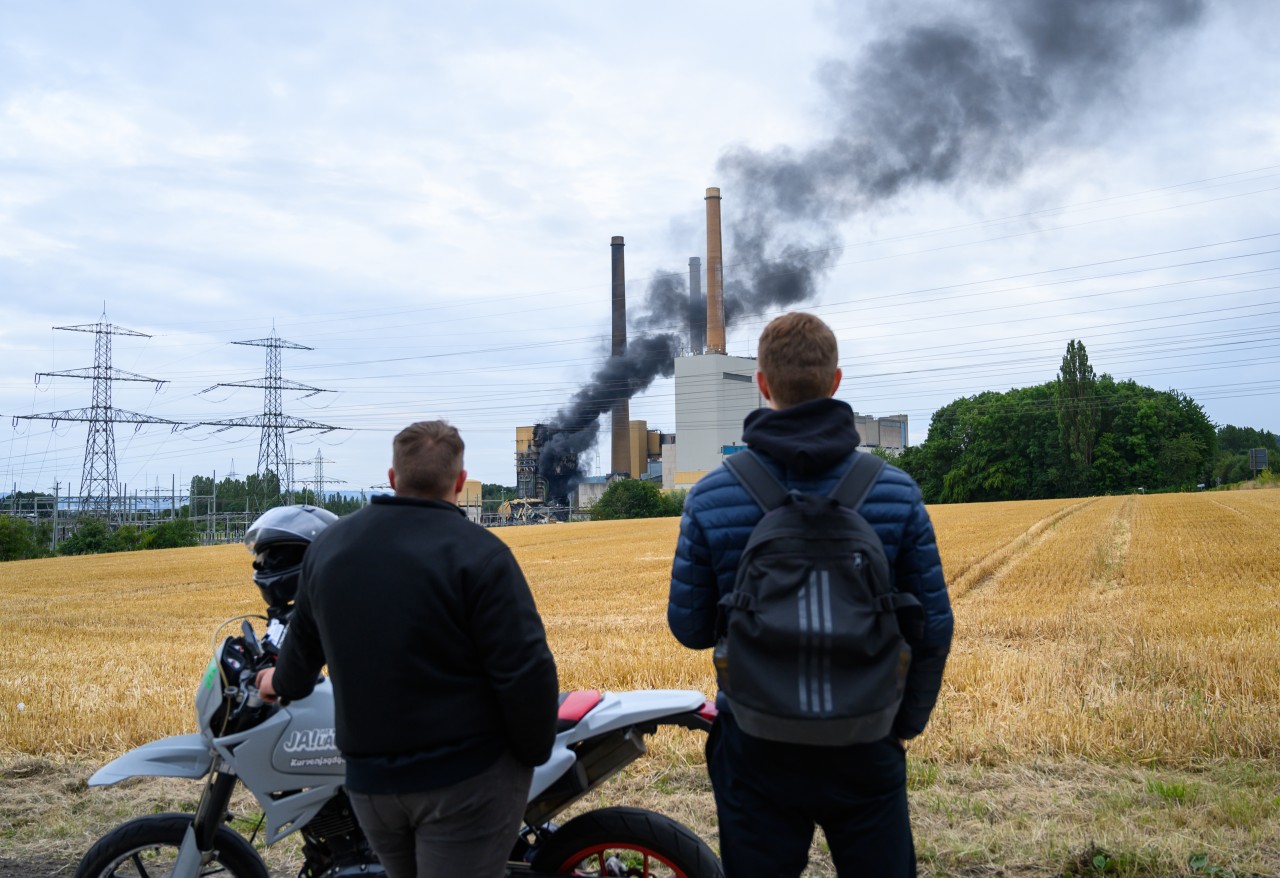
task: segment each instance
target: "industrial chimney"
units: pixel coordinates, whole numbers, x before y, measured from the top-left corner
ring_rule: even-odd
[[[707,307],[706,352],[710,354],[726,354],[723,296],[723,268],[720,209],[721,197],[719,187],[711,187],[706,189],[707,245]]]
[[[625,355],[627,343],[625,291],[624,237],[615,235],[611,241],[612,263],[612,355],[618,357]],[[618,387],[619,397],[614,401],[611,412],[611,473],[631,474],[629,400]]]
[[[690,300],[689,315],[690,355],[701,355],[704,350],[706,338],[705,304],[703,300],[702,293],[701,257],[689,257],[689,292]]]

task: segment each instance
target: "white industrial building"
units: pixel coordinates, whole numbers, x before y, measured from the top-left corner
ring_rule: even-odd
[[[745,447],[742,438],[743,421],[750,412],[766,404],[755,383],[756,359],[711,353],[702,355],[681,357],[675,360],[675,443],[662,445],[662,472],[664,489],[688,489],[704,475],[719,466],[725,456]],[[860,448],[869,449],[878,447],[896,455],[906,448],[908,419],[905,414],[879,418],[855,413],[856,426],[861,440]]]
[[[756,359],[721,354],[679,357],[675,360],[676,442],[663,448],[663,488],[689,488],[705,474],[719,465],[725,454],[741,447],[743,420],[748,413],[765,404],[755,383]]]

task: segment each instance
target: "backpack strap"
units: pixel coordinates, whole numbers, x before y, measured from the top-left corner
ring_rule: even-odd
[[[855,510],[859,508],[879,476],[886,463],[883,459],[873,454],[855,451],[852,464],[830,494],[840,505]]]
[[[735,453],[725,458],[724,463],[726,467],[746,489],[755,501],[766,513],[782,504],[788,495],[787,489],[768,469],[753,450],[747,449]]]

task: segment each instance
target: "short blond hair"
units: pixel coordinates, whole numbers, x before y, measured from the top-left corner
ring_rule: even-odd
[[[830,396],[838,364],[837,342],[833,332],[822,320],[811,314],[803,312],[790,312],[771,321],[760,336],[758,348],[758,368],[763,374],[774,401],[780,408]]]
[[[417,422],[401,430],[393,441],[392,468],[395,472],[397,493],[440,499],[452,499],[450,495],[463,466],[464,443],[457,429],[443,420]]]

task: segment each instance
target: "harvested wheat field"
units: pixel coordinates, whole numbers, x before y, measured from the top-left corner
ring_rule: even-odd
[[[1280,874],[1280,775],[1274,766],[1280,734],[1280,490],[941,506],[932,509],[956,615],[956,639],[934,721],[909,752],[913,817],[924,874]],[[231,546],[10,563],[0,566],[0,620],[6,647],[0,659],[0,790],[0,855],[73,860],[104,826],[85,825],[95,797],[120,801],[78,784],[96,762],[156,737],[193,731],[191,699],[219,622],[262,610],[245,550]],[[665,597],[677,521],[668,519],[510,528],[496,532],[513,547],[536,594],[565,688],[715,688],[708,655],[681,648],[665,629]],[[645,804],[687,821],[714,843],[715,829],[697,735],[661,737],[647,758],[600,794],[601,801]],[[48,807],[45,817],[22,820],[43,777],[59,792],[34,799]],[[826,870],[820,839],[815,845],[813,875]]]

